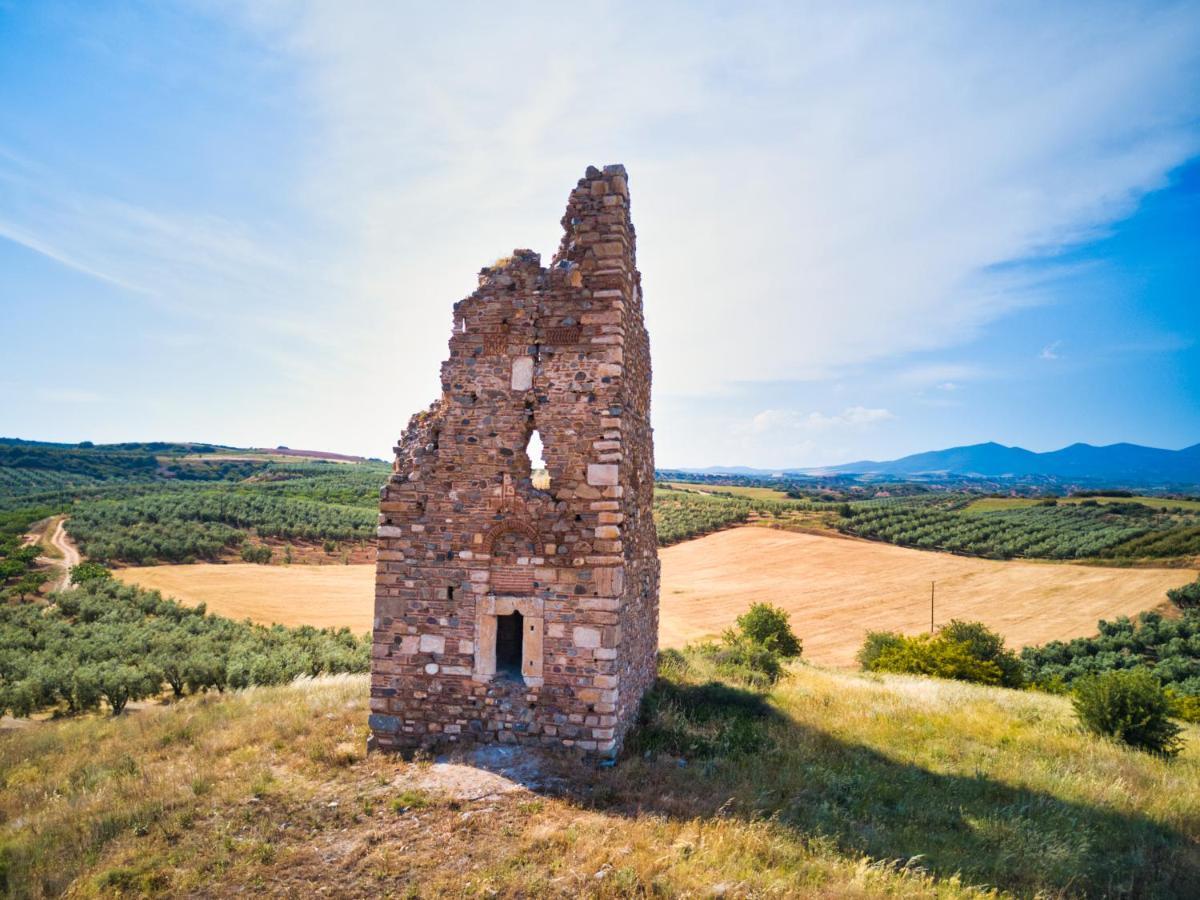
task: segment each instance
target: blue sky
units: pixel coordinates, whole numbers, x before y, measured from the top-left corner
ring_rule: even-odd
[[[621,161],[629,168],[655,367],[654,421],[659,465],[820,465],[992,439],[1046,451],[1078,440],[1180,447],[1200,441],[1200,8],[1193,4],[747,4],[593,3],[578,20],[557,4],[433,8],[433,4],[236,3],[0,3],[0,298],[5,332],[0,434],[54,440],[182,439],[320,448],[386,457],[409,416],[436,398],[453,302],[471,291],[477,268],[521,245],[552,254],[565,195],[587,165]]]

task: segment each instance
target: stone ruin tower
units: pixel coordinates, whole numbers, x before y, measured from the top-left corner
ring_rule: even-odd
[[[589,169],[569,196],[561,244],[548,269],[527,249],[480,271],[478,291],[455,305],[448,359],[442,364],[442,398],[412,418],[396,450],[394,472],[381,492],[370,720],[373,746],[390,750],[492,742],[566,748],[597,758],[614,757],[656,672],[659,570],[652,510],[654,464],[650,411],[651,370],[625,168],[614,165]],[[527,448],[535,431],[543,444],[549,485],[534,486]]]

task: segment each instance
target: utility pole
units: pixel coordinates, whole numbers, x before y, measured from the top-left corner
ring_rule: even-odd
[[[930,634],[932,635],[935,629],[934,622],[934,607],[935,581],[931,581],[930,606]]]

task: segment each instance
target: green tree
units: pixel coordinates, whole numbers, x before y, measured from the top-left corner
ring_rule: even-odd
[[[1176,607],[1182,610],[1195,609],[1200,609],[1200,578],[1198,580],[1174,589],[1168,590],[1167,597]]]
[[[1170,719],[1173,711],[1171,699],[1158,680],[1143,668],[1124,671],[1112,671],[1079,680],[1072,703],[1082,725],[1091,732],[1114,739],[1135,748],[1166,757],[1174,756],[1182,749],[1181,728]]]
[[[91,561],[86,561],[70,568],[70,581],[78,586],[90,581],[111,579],[112,575],[108,568],[99,563]]]
[[[37,595],[41,586],[49,580],[50,574],[43,572],[28,572],[21,577],[12,590],[19,599],[26,600],[32,595]]]
[[[802,645],[800,640],[791,629],[788,614],[785,610],[765,603],[756,603],[744,614],[737,618],[736,623],[739,630],[746,638],[776,652],[784,659],[799,658],[802,652]]]
[[[141,700],[158,692],[162,682],[160,674],[153,670],[135,665],[109,660],[95,666],[95,679],[99,692],[108,703],[114,716],[120,715],[130,700]]]

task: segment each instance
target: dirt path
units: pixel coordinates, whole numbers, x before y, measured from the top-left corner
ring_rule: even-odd
[[[662,549],[660,644],[668,648],[719,634],[754,602],[769,602],[786,608],[805,643],[805,658],[824,665],[851,666],[867,630],[898,630],[912,634],[929,628],[929,582],[937,581],[935,616],[940,624],[952,618],[979,620],[1000,631],[1014,647],[1095,633],[1097,620],[1154,608],[1163,602],[1166,590],[1196,578],[1196,571],[1184,569],[1131,569],[981,560],[878,543],[744,526]],[[204,601],[211,612],[266,623],[348,626],[360,634],[372,626],[375,567],[368,565],[332,566],[200,565],[118,569],[115,577],[155,589],[193,605]]]
[[[71,540],[65,529],[66,516],[62,516],[51,522],[40,535],[36,534],[27,535],[26,538],[30,543],[41,543],[49,532],[49,544],[60,554],[59,558],[44,555],[38,558],[39,563],[60,570],[52,585],[52,590],[62,590],[71,586],[70,575],[71,568],[79,564],[82,560],[81,554]]]

